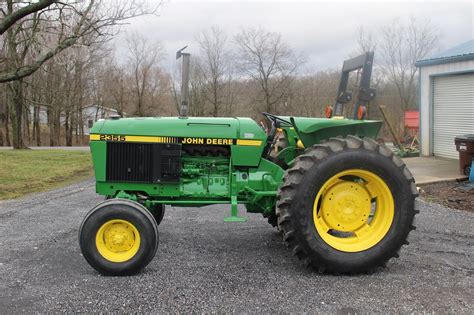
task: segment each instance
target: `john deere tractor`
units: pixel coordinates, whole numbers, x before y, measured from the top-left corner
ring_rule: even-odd
[[[415,213],[414,204],[417,192],[413,177],[401,159],[385,146],[374,141],[383,122],[361,119],[365,111],[360,109],[375,96],[375,91],[361,81],[370,69],[373,54],[369,53],[345,62],[335,110],[329,110],[329,118],[315,118],[284,116],[262,113],[266,123],[264,128],[252,119],[242,118],[156,117],[148,118],[114,118],[97,121],[91,130],[90,143],[96,180],[96,191],[107,199],[87,213],[80,228],[80,245],[83,255],[90,265],[101,273],[109,275],[126,275],[135,273],[145,267],[154,257],[158,246],[158,226],[162,221],[166,206],[199,207],[215,204],[230,204],[230,215],[225,218],[225,222],[245,222],[245,217],[239,215],[238,204],[243,204],[247,212],[260,213],[267,218],[269,223],[282,231],[283,240],[291,251],[308,266],[320,272],[352,274],[370,272],[383,266],[392,257],[396,257],[411,230]],[[363,69],[353,120],[342,118],[343,105],[352,99],[351,93],[346,90],[348,73],[356,69]]]

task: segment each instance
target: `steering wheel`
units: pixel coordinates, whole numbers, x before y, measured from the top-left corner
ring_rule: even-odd
[[[271,128],[268,134],[267,140],[267,144],[265,148],[264,153],[267,154],[271,148],[273,144],[275,137],[277,128],[283,123],[287,126],[291,126],[294,125],[290,122],[284,119],[274,115],[266,112],[262,112],[261,114],[271,123]]]
[[[289,121],[272,114],[265,112],[260,113],[266,118],[272,122],[277,122],[277,121],[284,124],[288,126],[292,126],[293,124]]]
[[[273,143],[273,139],[276,133],[276,129],[282,125],[280,124],[283,124],[287,126],[292,126],[293,124],[289,121],[274,115],[266,112],[262,112],[261,114],[271,123],[271,129],[268,133],[268,141]]]

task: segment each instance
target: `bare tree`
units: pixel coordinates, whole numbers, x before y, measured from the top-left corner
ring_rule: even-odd
[[[94,0],[82,1],[40,1],[36,2],[7,0],[0,4],[0,14],[2,18],[0,22],[0,33],[7,33],[3,41],[3,53],[0,57],[0,83],[9,82],[8,89],[10,111],[13,133],[13,148],[25,148],[23,137],[23,122],[25,114],[24,91],[24,79],[37,71],[46,62],[70,47],[77,45],[83,45],[87,46],[106,41],[111,38],[117,33],[119,25],[123,24],[125,20],[137,16],[155,12],[160,3],[151,7],[144,0],[120,0],[111,2]]]
[[[358,30],[357,45],[356,51],[354,54],[354,56],[362,54],[368,52],[377,50],[377,40],[372,32],[366,30],[365,26],[360,26]]]
[[[2,147],[3,145],[10,146],[10,142],[9,119],[9,107],[7,101],[7,90],[5,85],[0,85],[0,126],[4,130],[0,130],[0,134],[2,139],[1,143]]]
[[[206,85],[207,81],[205,73],[202,71],[203,67],[202,62],[199,56],[194,56],[190,68],[190,80],[189,107],[189,111],[190,115],[195,116],[206,116],[207,92]]]
[[[160,78],[158,74],[159,68],[159,62],[163,52],[161,45],[157,42],[151,42],[137,34],[132,34],[128,36],[129,48],[129,65],[133,82],[134,82],[133,87],[131,90],[134,96],[134,102],[136,105],[135,114],[139,116],[145,116],[145,101],[147,97],[152,97],[157,90]]]
[[[438,30],[427,20],[421,22],[412,16],[406,25],[399,20],[394,21],[381,29],[379,51],[381,54],[381,65],[384,73],[389,81],[393,83],[396,87],[404,110],[416,103],[415,99],[416,95],[416,76],[417,70],[415,62],[424,58],[437,47],[439,36]]]
[[[7,30],[14,24],[23,18],[29,15],[33,14],[46,8],[59,1],[51,0],[39,0],[38,2],[33,3],[29,2],[24,4],[26,5],[19,7],[16,11],[9,10],[6,12],[2,10],[3,16],[2,20],[0,22],[0,35],[3,34]],[[7,1],[7,6],[9,7],[13,5],[13,1]]]
[[[27,78],[22,79],[25,84],[24,99],[25,107],[24,124],[23,131],[27,136],[23,139],[30,144],[34,143],[38,146],[42,144],[41,139],[43,133],[47,133],[48,129],[41,127],[40,116],[44,117],[45,109],[47,113],[50,140],[49,142],[52,146],[64,144],[69,146],[73,145],[73,139],[78,144],[83,144],[84,126],[84,118],[82,114],[83,108],[95,101],[96,90],[93,83],[102,71],[97,69],[102,63],[104,58],[111,54],[106,54],[107,50],[100,44],[89,46],[75,46],[45,63],[43,67]],[[29,124],[31,120],[33,127],[33,143],[29,138]]]
[[[204,31],[198,36],[197,40],[200,47],[202,56],[200,65],[206,81],[205,86],[206,91],[205,96],[207,100],[211,105],[211,115],[215,117],[220,113],[222,114],[224,107],[229,100],[226,95],[229,93],[228,85],[230,76],[231,78],[232,65],[229,53],[226,46],[227,42],[227,38],[224,32],[214,25],[210,30]]]
[[[328,70],[326,71],[318,71],[313,74],[295,78],[292,87],[290,97],[287,102],[286,113],[293,115],[300,115],[312,117],[320,117],[325,115],[325,108],[329,105],[333,105],[335,101],[336,92],[340,76],[340,71],[336,70]]]
[[[34,57],[26,64],[10,64],[0,72],[0,83],[17,80],[30,75],[36,71],[48,60],[62,51],[76,44],[90,45],[91,42],[107,40],[118,32],[117,26],[123,24],[125,20],[141,15],[155,13],[162,2],[149,6],[146,1],[136,0],[118,0],[111,2],[91,0],[85,1],[52,1],[44,0],[34,3],[27,1],[20,1],[6,0],[6,6],[2,5],[0,12],[2,16],[0,24],[0,35],[14,28],[13,34],[18,34],[18,25],[28,23],[24,29],[31,29],[29,39],[24,46],[28,53],[34,42],[38,48]],[[57,41],[45,42],[36,36],[41,27],[44,32],[56,35]],[[12,43],[11,37],[7,41],[11,51],[11,44],[18,45],[18,42]]]
[[[403,114],[408,108],[413,107],[417,104],[416,92],[417,84],[417,69],[414,65],[416,61],[424,58],[437,47],[439,32],[428,20],[419,21],[412,17],[406,23],[399,19],[391,21],[377,31],[371,32],[360,26],[358,34],[357,53],[375,50],[374,68],[372,74],[372,84],[377,90],[377,97],[367,109],[367,116],[373,119],[382,119],[379,110],[370,110],[370,107],[378,108],[377,104],[391,104],[387,108],[387,114],[397,130],[400,134],[404,131]],[[385,126],[381,134],[387,134]]]
[[[232,70],[229,70],[226,81],[224,87],[224,93],[225,101],[224,99],[225,111],[225,116],[234,116],[234,109],[237,104],[239,96],[242,92],[238,83],[234,76],[235,69],[232,68]]]
[[[130,88],[129,83],[129,77],[127,73],[125,68],[112,61],[112,62],[109,61],[107,65],[104,65],[103,72],[100,76],[103,87],[104,92],[103,103],[108,107],[115,109],[122,118],[125,112],[125,108],[128,102],[129,97],[128,97]]]
[[[292,77],[300,64],[301,60],[295,56],[287,44],[283,42],[281,34],[270,32],[260,28],[249,28],[242,30],[235,38],[239,51],[240,68],[244,74],[248,75],[250,79],[258,83],[262,94],[260,100],[265,110],[269,112],[276,111],[276,105],[284,99],[288,92]]]

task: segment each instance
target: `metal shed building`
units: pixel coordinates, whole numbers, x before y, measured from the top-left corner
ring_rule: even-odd
[[[474,40],[470,40],[427,59],[417,61],[416,65],[419,69],[420,126],[421,155],[426,156],[434,156],[458,159],[458,154],[453,140],[456,136],[474,133]]]

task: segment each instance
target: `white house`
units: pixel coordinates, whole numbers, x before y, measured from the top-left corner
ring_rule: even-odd
[[[420,125],[421,155],[426,156],[434,156],[457,159],[458,155],[454,142],[454,137],[465,134],[474,134],[474,39],[466,42],[426,59],[417,61],[416,65],[419,69]]]
[[[93,123],[97,121],[98,119],[107,118],[111,115],[118,115],[118,111],[114,109],[98,105],[88,105],[90,106],[83,107],[82,113],[84,124],[84,133],[85,135],[89,135],[89,129],[92,127]],[[127,113],[123,113],[124,116],[127,116]]]
[[[110,108],[98,105],[89,105],[82,108],[82,116],[84,128],[84,134],[89,136],[89,130],[92,126],[95,121],[102,118],[107,118],[111,115],[118,115],[117,110]],[[47,125],[47,113],[45,108],[41,108],[39,114],[39,118],[40,124]],[[60,119],[61,124],[64,125],[65,120],[64,116],[61,116]],[[31,115],[33,115],[33,108],[31,105],[30,110]],[[127,116],[127,113],[123,113],[124,116]]]

